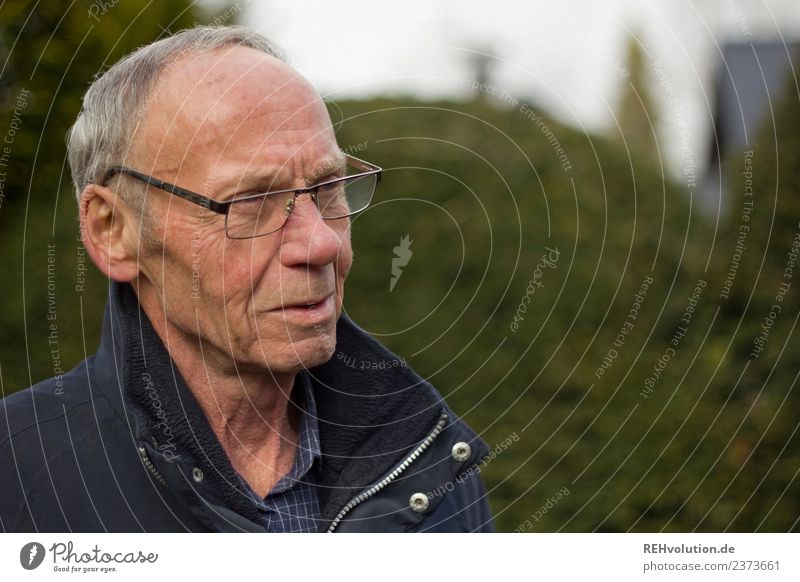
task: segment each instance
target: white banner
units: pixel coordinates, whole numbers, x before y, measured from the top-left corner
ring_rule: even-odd
[[[456,535],[278,534],[266,536],[237,534],[5,534],[0,535],[0,580],[8,580],[148,580],[220,580],[231,582],[255,576],[262,580],[294,580],[323,579],[329,581],[390,580],[421,582],[431,580],[566,580],[733,580],[800,581],[799,555],[800,537],[790,534],[526,534]]]

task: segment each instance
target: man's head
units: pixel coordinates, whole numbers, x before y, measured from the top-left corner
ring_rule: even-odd
[[[225,368],[267,368],[278,375],[321,363],[331,356],[335,339],[335,323],[341,311],[344,281],[352,263],[348,218],[324,221],[309,194],[297,196],[283,229],[263,237],[235,240],[226,236],[226,217],[121,174],[106,182],[105,173],[119,164],[219,201],[261,192],[309,186],[341,175],[342,159],[324,103],[307,81],[283,62],[270,42],[241,28],[208,28],[192,29],[147,46],[120,61],[94,83],[85,96],[84,109],[69,136],[70,162],[78,195],[84,241],[92,259],[109,278],[133,284],[145,311],[169,344],[199,348],[212,365]]]

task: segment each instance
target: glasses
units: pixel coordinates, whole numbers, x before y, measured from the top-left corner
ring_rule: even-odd
[[[123,166],[113,166],[106,172],[101,185],[106,185],[115,175],[123,174],[170,193],[226,217],[226,236],[233,239],[250,239],[274,233],[282,228],[294,210],[297,196],[307,193],[317,207],[323,220],[334,220],[352,216],[366,209],[369,205],[382,172],[382,168],[349,155],[345,155],[346,167],[345,176],[302,188],[281,190],[247,195],[236,195],[229,201],[218,201]]]

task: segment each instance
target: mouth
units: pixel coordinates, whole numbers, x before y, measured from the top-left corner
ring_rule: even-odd
[[[334,308],[334,294],[332,293],[320,298],[315,298],[297,302],[288,303],[281,307],[274,310],[276,312],[281,312],[286,316],[300,318],[306,318],[318,320],[325,318],[333,314]]]
[[[314,299],[292,303],[285,304],[282,309],[299,309],[312,310],[317,309],[322,306],[330,299],[331,299],[333,294],[329,294],[318,299]]]

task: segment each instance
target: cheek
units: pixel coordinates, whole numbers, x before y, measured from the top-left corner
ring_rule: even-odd
[[[270,249],[255,248],[250,244],[244,245],[227,245],[219,265],[221,276],[213,284],[224,291],[226,298],[245,299],[258,293],[265,280],[269,278],[268,274],[272,264],[275,253]]]

